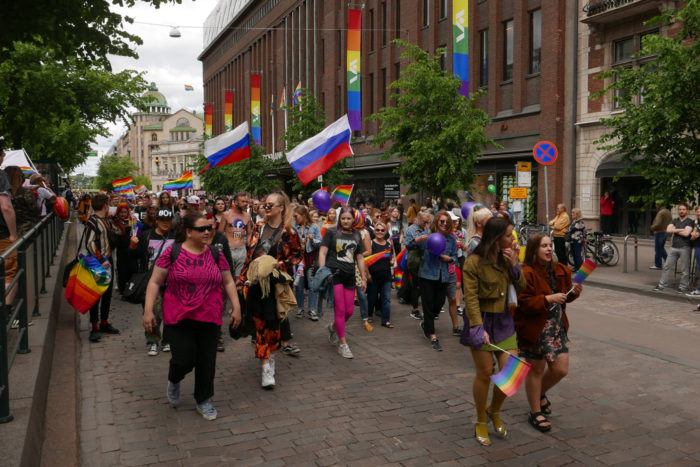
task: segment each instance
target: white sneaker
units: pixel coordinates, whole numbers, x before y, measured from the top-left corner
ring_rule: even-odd
[[[157,356],[158,354],[158,344],[156,343],[152,343],[149,348],[148,355],[151,356]]]
[[[269,363],[262,365],[262,388],[267,389],[274,389],[275,384],[274,373],[273,369]]]
[[[328,327],[329,335],[328,339],[330,344],[334,345],[338,345],[339,341],[339,338],[334,328],[334,327],[333,323],[329,323]]]
[[[171,351],[170,344],[164,344],[162,348],[162,351],[165,352],[169,352]]]
[[[272,373],[273,377],[275,374],[275,362],[274,355],[271,355],[270,360],[269,358],[269,363]]]
[[[349,348],[348,344],[339,344],[338,348],[338,352],[343,358],[351,359],[355,357],[353,355]]]

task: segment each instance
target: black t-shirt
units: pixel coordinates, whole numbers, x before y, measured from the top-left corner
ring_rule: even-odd
[[[339,270],[346,275],[355,275],[355,267],[356,255],[364,253],[364,246],[359,232],[347,233],[333,229],[328,229],[322,241],[322,246],[326,246],[329,249],[326,257],[326,266],[333,270]]]
[[[391,256],[386,258],[382,258],[368,268],[373,281],[384,282],[391,279]],[[371,242],[372,254],[383,252],[390,250],[391,253],[392,246],[390,242],[386,242],[383,246],[373,241]]]
[[[147,212],[149,208],[141,206],[137,206],[134,210],[134,212],[138,217],[141,222],[143,222],[147,216]]]
[[[690,237],[682,236],[678,234],[674,234],[672,242],[672,248],[689,248],[691,245]],[[680,218],[673,219],[671,223],[678,229],[683,229],[687,227],[694,228],[694,221],[687,217],[681,221]]]
[[[5,172],[0,170],[0,196],[7,196],[11,201],[12,197],[11,190],[11,186],[8,178]],[[7,224],[0,210],[0,239],[4,239],[10,237],[10,232],[8,228]]]

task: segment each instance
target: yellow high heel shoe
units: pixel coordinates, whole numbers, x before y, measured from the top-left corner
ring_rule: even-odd
[[[493,423],[496,434],[498,436],[505,439],[508,433],[507,429],[505,425],[502,421],[500,417],[500,411],[496,412],[491,412],[487,410],[487,415]]]
[[[477,421],[475,424],[475,438],[477,442],[483,446],[491,446],[491,442],[488,433],[488,422],[481,422]],[[485,432],[485,436],[479,436],[479,424],[486,427],[480,431]]]

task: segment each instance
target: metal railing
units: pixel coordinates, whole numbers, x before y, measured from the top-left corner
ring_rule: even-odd
[[[636,235],[628,235],[624,238],[623,249],[623,273],[628,273],[627,262],[627,246],[629,238],[634,238],[634,271],[637,272],[638,270],[638,239]]]
[[[51,212],[29,231],[22,236],[0,255],[0,284],[5,284],[6,262],[16,253],[17,269],[15,276],[10,283],[0,289],[0,423],[6,423],[13,420],[9,405],[9,372],[17,354],[25,354],[30,352],[28,330],[28,314],[31,309],[31,316],[39,316],[39,294],[46,294],[46,278],[50,277],[49,271],[54,262],[60,240],[64,230],[64,222]],[[6,297],[14,295],[12,291],[17,286],[17,299],[14,306],[6,304]],[[9,336],[13,330],[17,330],[13,345],[9,348]]]

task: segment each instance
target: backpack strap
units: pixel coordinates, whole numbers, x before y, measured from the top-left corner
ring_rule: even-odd
[[[180,254],[182,248],[182,244],[177,242],[172,244],[172,248],[170,254],[170,261],[171,265],[175,263]],[[208,247],[212,254],[215,264],[218,266],[220,251],[218,248],[210,244]]]

